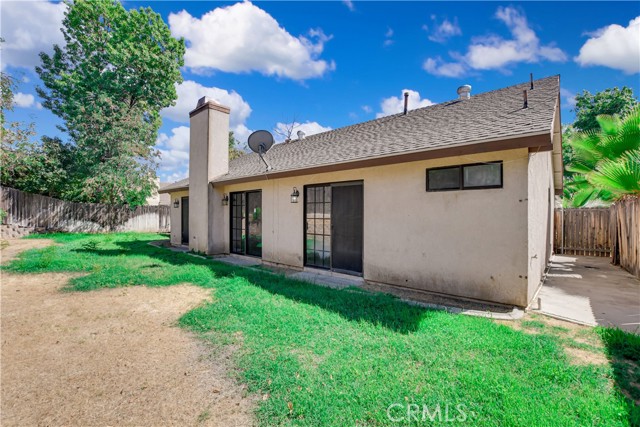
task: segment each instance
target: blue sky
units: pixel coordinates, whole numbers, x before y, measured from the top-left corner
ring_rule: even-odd
[[[149,6],[162,15],[175,37],[185,37],[188,46],[177,106],[162,112],[163,122],[157,144],[163,156],[158,173],[162,181],[172,181],[186,176],[188,160],[188,113],[200,96],[207,95],[231,107],[231,127],[243,142],[252,130],[266,129],[275,133],[276,139],[282,139],[278,132],[295,120],[296,128],[309,134],[368,120],[401,110],[402,91],[410,90],[410,108],[455,99],[458,85],[472,84],[472,95],[528,80],[530,71],[537,77],[561,74],[563,124],[573,121],[572,96],[585,89],[594,92],[613,86],[629,86],[640,94],[640,2],[511,2],[273,2],[125,2],[127,8]],[[38,134],[66,137],[55,127],[59,120],[40,106],[34,87],[40,83],[33,69],[41,50],[50,51],[52,43],[63,43],[58,30],[65,6],[58,3],[2,1],[3,70],[21,79],[16,107],[9,120],[35,121]]]

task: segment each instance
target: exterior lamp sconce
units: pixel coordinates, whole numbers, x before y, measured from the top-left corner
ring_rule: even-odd
[[[299,192],[295,186],[291,195],[291,203],[298,203],[299,193]]]
[[[178,208],[180,204],[179,200],[180,199],[176,198],[173,203],[173,207],[176,208]]]
[[[223,206],[227,206],[229,201],[229,196],[225,193],[224,192],[222,199],[221,198],[222,204]]]

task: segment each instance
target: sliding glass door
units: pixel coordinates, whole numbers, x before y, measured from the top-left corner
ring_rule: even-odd
[[[362,182],[348,182],[342,183],[315,185],[305,187],[305,265],[343,272],[361,274],[362,270],[363,236],[363,187]]]

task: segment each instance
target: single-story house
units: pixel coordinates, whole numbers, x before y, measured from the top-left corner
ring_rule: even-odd
[[[559,75],[470,96],[468,86],[460,87],[461,96],[450,101],[385,117],[274,145],[264,156],[270,170],[255,152],[230,161],[228,157],[229,108],[203,97],[190,115],[190,145],[189,178],[172,184],[159,191],[171,194],[171,243],[209,254],[234,254],[259,258],[264,263],[298,269],[319,269],[359,275],[369,282],[472,299],[525,307],[529,305],[540,286],[552,249],[554,193],[562,192],[562,171]]]

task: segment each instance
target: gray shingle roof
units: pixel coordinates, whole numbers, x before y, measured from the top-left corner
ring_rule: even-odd
[[[185,178],[185,179],[180,180],[173,183],[165,184],[160,186],[159,191],[159,193],[166,193],[170,191],[180,190],[188,188],[189,184],[189,178]]]
[[[546,133],[550,134],[559,95],[559,76],[553,76],[534,81],[534,90],[530,90],[529,82],[475,95],[466,100],[454,100],[410,111],[405,115],[401,113],[309,136],[304,139],[274,145],[264,157],[272,168],[271,173],[275,173],[401,154],[434,150],[478,143],[489,140],[499,140]],[[229,173],[218,178],[213,182],[221,182],[255,176],[264,176],[264,165],[255,152],[230,161]],[[523,108],[523,92],[528,89],[528,108]]]

